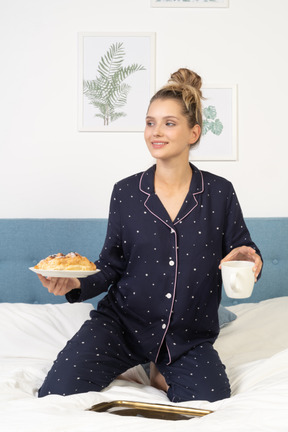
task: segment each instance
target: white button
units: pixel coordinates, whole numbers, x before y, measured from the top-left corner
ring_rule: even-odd
[[[168,293],[164,296],[167,296],[165,297],[169,299],[173,296],[172,295],[171,293]]]
[[[166,324],[163,324],[162,327],[162,329],[165,329],[166,328]]]
[[[170,266],[174,266],[174,264],[175,264],[173,260],[170,260],[169,263]]]

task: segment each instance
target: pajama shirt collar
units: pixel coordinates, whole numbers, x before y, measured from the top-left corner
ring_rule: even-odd
[[[164,223],[170,227],[179,223],[193,211],[198,205],[197,195],[198,195],[204,192],[204,188],[203,175],[194,165],[190,163],[193,174],[188,193],[184,202],[174,222],[171,221],[170,217],[155,192],[154,183],[156,164],[143,173],[140,179],[139,184],[140,191],[144,193],[147,197],[144,204],[147,209]]]

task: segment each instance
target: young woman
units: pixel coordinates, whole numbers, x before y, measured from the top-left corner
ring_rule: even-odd
[[[260,253],[250,237],[233,186],[226,180],[207,172],[202,172],[189,162],[189,151],[200,139],[202,123],[201,90],[201,78],[195,73],[186,69],[181,69],[172,75],[168,83],[154,95],[148,108],[145,131],[145,141],[150,152],[157,163],[146,171],[120,181],[115,186],[112,194],[106,240],[96,265],[102,271],[83,280],[39,277],[43,285],[56,295],[65,295],[70,302],[81,301],[94,297],[109,289],[108,293],[99,303],[97,310],[91,312],[91,319],[87,321],[59,354],[39,391],[39,397],[53,393],[64,395],[82,392],[99,391],[109,385],[111,381],[129,368],[141,363],[153,362],[153,384],[166,391],[169,399],[174,402],[197,399],[213,401],[230,397],[230,388],[225,369],[213,345],[219,333],[218,308],[221,298],[221,262],[234,259],[254,261],[255,279],[259,276],[262,265]]]

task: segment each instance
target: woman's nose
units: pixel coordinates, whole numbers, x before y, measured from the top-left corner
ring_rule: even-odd
[[[161,125],[157,125],[154,127],[153,134],[155,136],[161,136],[162,134],[162,130]]]

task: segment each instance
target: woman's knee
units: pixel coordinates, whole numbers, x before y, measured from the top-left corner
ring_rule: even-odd
[[[208,387],[195,384],[190,387],[188,386],[180,386],[172,383],[167,392],[167,395],[170,401],[175,403],[196,400],[203,400],[213,402],[224,399],[230,397],[231,393],[229,382],[227,380],[227,383],[223,383],[223,385],[214,388],[210,386]]]
[[[49,372],[41,387],[38,391],[38,396],[39,398],[53,394],[56,395],[66,396],[79,393],[86,393],[90,391],[98,392],[100,391],[107,386],[102,384],[102,386],[95,382],[85,379],[81,377],[71,373],[70,378],[67,374],[65,379],[62,380],[58,378],[54,379]]]
[[[169,399],[174,402],[179,402],[191,400],[206,400],[211,402],[222,399],[229,398],[231,393],[229,381],[224,366],[212,345],[207,343],[198,346],[191,350],[171,364],[166,366],[162,364],[159,368],[165,379],[169,387],[167,393]]]

